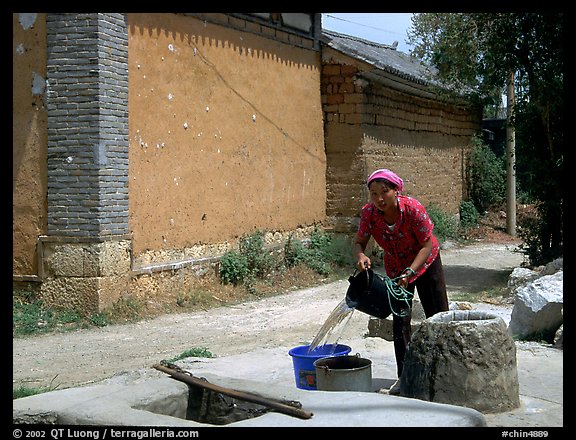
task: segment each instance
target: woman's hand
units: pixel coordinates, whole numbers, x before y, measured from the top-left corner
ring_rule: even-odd
[[[358,254],[357,267],[360,271],[365,271],[371,267],[371,261],[369,257],[362,253]]]
[[[397,284],[405,289],[406,289],[409,283],[409,279],[410,275],[409,273],[403,273],[397,281]]]
[[[411,267],[407,267],[401,274],[398,278],[397,280],[397,284],[405,289],[407,289],[408,283],[409,285],[409,280],[411,276],[416,274],[416,273]]]

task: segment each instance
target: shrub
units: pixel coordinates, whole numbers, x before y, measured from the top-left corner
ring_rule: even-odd
[[[335,233],[330,235],[330,240],[325,249],[327,259],[339,267],[351,268],[355,266],[356,261],[352,253],[353,243],[354,236]]]
[[[287,240],[284,246],[284,261],[287,267],[294,267],[300,264],[304,264],[306,257],[306,249],[304,245],[300,240],[294,239],[293,235],[290,235]]]
[[[477,225],[479,218],[479,214],[473,202],[469,201],[462,201],[460,204],[459,214],[460,212],[460,226],[464,228],[468,228]]]
[[[220,275],[221,279],[224,284],[232,284],[236,285],[244,282],[250,273],[248,266],[248,259],[238,251],[228,251],[220,258]]]
[[[331,234],[319,228],[315,228],[311,234],[309,240],[301,241],[290,235],[284,245],[284,253],[282,262],[278,258],[264,247],[263,232],[257,232],[242,239],[239,245],[239,251],[230,251],[224,254],[220,261],[220,276],[223,283],[237,284],[245,284],[249,291],[255,291],[254,282],[257,278],[265,278],[280,267],[283,262],[285,267],[292,268],[300,264],[322,275],[328,275],[333,272],[334,266],[353,266],[352,252],[352,245],[348,237],[337,234]]]
[[[248,271],[248,275],[253,278],[257,277],[262,278],[274,268],[275,264],[271,254],[264,247],[264,234],[262,231],[258,231],[250,235],[244,237],[240,240],[239,247],[240,254],[244,256],[246,260]]]
[[[444,212],[441,208],[434,204],[430,204],[426,209],[434,225],[434,235],[442,242],[448,239],[457,237],[458,233],[458,222],[455,217]]]
[[[479,138],[474,137],[472,140],[473,146],[469,160],[469,176],[468,180],[469,196],[478,211],[483,212],[490,207],[500,203],[505,200],[506,188],[506,174],[505,161],[503,157],[498,158],[492,150]]]
[[[295,240],[292,235],[287,240],[284,251],[284,259],[287,267],[293,267],[299,264],[302,264],[320,274],[325,275],[329,274],[331,270],[329,262],[329,255],[327,250],[331,242],[330,237],[322,231],[315,229],[312,233],[309,241],[307,245],[298,240]]]
[[[536,216],[528,217],[519,222],[517,231],[518,235],[522,240],[522,242],[519,247],[528,257],[530,266],[538,266],[548,262],[543,256],[541,236],[540,232],[542,228],[542,219]]]
[[[220,261],[220,276],[223,283],[236,285],[244,283],[250,288],[256,278],[263,278],[275,269],[276,265],[276,261],[272,253],[264,248],[264,232],[258,231],[250,235],[244,236],[239,243],[239,251],[229,251],[224,254]]]

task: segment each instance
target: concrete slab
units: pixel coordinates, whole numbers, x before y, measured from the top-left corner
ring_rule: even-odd
[[[521,407],[512,411],[494,414],[484,414],[468,408],[434,403],[377,393],[331,392],[301,390],[296,387],[292,360],[288,353],[291,347],[259,348],[243,354],[213,358],[187,358],[175,363],[198,377],[204,377],[216,384],[277,399],[297,400],[303,404],[303,409],[315,413],[311,420],[302,420],[283,414],[273,413],[223,426],[277,427],[282,426],[330,426],[334,427],[361,426],[482,426],[563,427],[563,351],[534,342],[517,342],[517,357]],[[15,400],[13,404],[13,419],[15,423],[50,423],[80,425],[86,424],[128,426],[213,426],[185,420],[188,391],[187,386],[154,369],[150,368],[123,372],[92,386],[71,388]],[[343,342],[352,347],[352,352],[372,361],[373,391],[389,387],[396,379],[396,367],[392,343],[377,337],[347,339]]]
[[[50,423],[72,425],[138,426],[203,427],[212,426],[185,419],[188,390],[188,386],[165,375],[158,378],[159,373],[144,371],[127,374],[112,378],[104,383],[86,387],[72,388],[19,399],[13,402],[13,423]],[[306,420],[275,412],[269,412],[259,417],[235,422],[220,427],[413,427],[477,427],[486,425],[483,415],[475,410],[449,405],[433,403],[370,392],[331,392],[302,390],[281,382],[274,383],[227,377],[205,372],[201,375],[214,384],[275,399],[297,400],[302,403],[302,408],[313,413],[313,417]],[[218,371],[218,360],[204,364]]]
[[[564,427],[563,413],[563,393],[564,389],[563,370],[563,350],[556,348],[551,345],[530,341],[517,341],[517,364],[521,407],[508,412],[489,414],[485,414],[488,426],[551,427]]]

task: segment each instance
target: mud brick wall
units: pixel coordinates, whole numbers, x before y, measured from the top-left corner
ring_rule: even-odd
[[[325,123],[327,166],[327,215],[336,230],[351,231],[356,228],[360,208],[368,201],[368,193],[365,184],[367,176],[376,168],[389,168],[405,180],[404,194],[415,197],[425,205],[435,204],[448,213],[457,214],[461,200],[466,197],[466,189],[464,167],[472,136],[479,131],[481,115],[474,109],[461,104],[450,103],[437,96],[405,87],[396,89],[390,86],[385,77],[381,83],[363,74],[373,68],[364,63],[350,59],[350,63],[324,62],[321,88]]]

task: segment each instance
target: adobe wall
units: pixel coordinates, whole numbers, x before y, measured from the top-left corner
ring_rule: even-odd
[[[46,168],[47,154],[47,114],[44,101],[46,70],[46,21],[45,14],[13,14],[13,152],[12,195],[13,205],[12,212],[13,224],[12,231],[13,273],[34,281],[38,273],[38,262],[36,256],[37,237],[47,233],[47,172]]]
[[[404,194],[416,197],[425,205],[433,203],[447,213],[458,214],[460,201],[466,196],[464,173],[465,156],[471,145],[471,137],[478,132],[480,119],[474,120],[474,115],[466,108],[429,99],[410,95],[379,86],[372,86],[365,109],[375,115],[375,124],[365,125],[362,146],[368,173],[377,168],[388,168],[393,170],[404,179]]]
[[[212,255],[243,235],[257,230],[284,231],[325,221],[325,157],[319,87],[320,77],[320,54],[316,51],[303,49],[247,32],[232,29],[192,17],[172,14],[129,14],[129,70],[130,158],[129,177],[130,199],[130,229],[133,239],[133,252],[137,265],[186,258],[188,254]]]
[[[480,114],[466,107],[412,94],[369,79],[363,74],[374,69],[367,64],[326,48],[323,55],[322,99],[326,122],[325,127],[327,162],[327,215],[334,228],[341,231],[353,231],[356,227],[360,209],[369,200],[365,180],[372,171],[379,168],[389,168],[402,177],[405,183],[404,193],[420,200],[425,206],[434,203],[447,213],[457,214],[460,203],[466,193],[464,174],[464,166],[472,135],[478,132],[480,125]]]
[[[14,72],[13,127],[14,138],[13,235],[14,287],[39,287],[39,294],[50,305],[77,309],[89,313],[99,311],[126,295],[160,296],[186,287],[185,280],[205,258],[211,261],[233,246],[240,236],[265,229],[267,244],[279,243],[292,233],[302,237],[325,219],[325,159],[320,98],[320,58],[316,41],[225,14],[206,14],[232,27],[181,14],[49,14],[13,14]],[[91,50],[71,59],[66,53],[84,44]],[[69,46],[61,42],[71,35],[78,36]],[[48,51],[47,40],[61,49]],[[45,84],[50,71],[54,78],[49,87]]]

